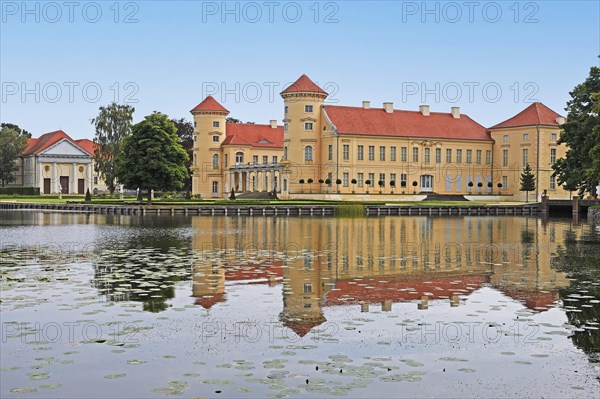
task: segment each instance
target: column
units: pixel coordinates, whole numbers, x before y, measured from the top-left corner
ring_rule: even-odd
[[[53,162],[52,174],[52,178],[53,180],[51,186],[51,192],[53,193],[57,193],[59,192],[58,188],[59,184],[58,178],[57,163],[55,162]]]
[[[230,192],[232,185],[232,173],[233,172],[229,171],[227,176],[227,180],[226,184],[225,191],[226,194]]]
[[[251,191],[250,186],[250,172],[248,171],[246,171],[246,184],[245,191],[247,192]]]
[[[275,170],[272,170],[271,173],[271,186],[269,191],[273,191],[271,190],[275,189]]]
[[[43,168],[41,160],[38,159],[38,182],[40,190],[40,193],[43,194],[44,187]]]
[[[93,194],[93,190],[92,183],[93,183],[92,176],[92,165],[91,161],[87,163],[87,187],[84,187],[84,190],[89,189],[90,189],[90,193]]]
[[[77,175],[77,165],[74,161],[72,164],[71,191],[70,189],[71,193],[77,193],[77,180],[78,182]]]
[[[268,180],[267,171],[265,170],[263,170],[263,191],[268,191]]]

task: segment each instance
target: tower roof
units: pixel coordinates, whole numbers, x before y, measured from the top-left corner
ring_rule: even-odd
[[[521,126],[542,125],[547,125],[558,126],[557,118],[562,116],[540,102],[535,102],[514,116],[506,120],[491,127],[490,129],[499,128],[504,128]]]
[[[209,94],[203,101],[189,112],[208,111],[224,112],[228,113],[230,112]]]
[[[307,93],[316,93],[325,95],[329,94],[322,89],[316,84],[305,74],[303,74],[292,84],[280,93],[281,94],[298,93],[302,92]]]

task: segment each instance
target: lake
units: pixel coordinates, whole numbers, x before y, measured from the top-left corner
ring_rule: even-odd
[[[6,398],[277,397],[600,397],[600,232],[582,220],[524,217],[431,217],[423,216],[336,218],[156,216],[132,216],[0,211],[1,322],[2,326],[0,396]]]

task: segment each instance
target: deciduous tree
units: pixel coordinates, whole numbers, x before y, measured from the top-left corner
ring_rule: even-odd
[[[5,185],[15,181],[17,172],[19,168],[17,160],[27,145],[27,137],[13,127],[5,127],[10,124],[4,124],[0,129],[0,184],[4,187]]]

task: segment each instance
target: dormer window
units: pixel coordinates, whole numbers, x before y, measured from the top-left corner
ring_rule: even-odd
[[[306,131],[312,131],[313,129],[313,123],[311,122],[305,122],[304,126]]]
[[[259,144],[267,144],[270,142],[265,139],[261,139],[259,142]]]
[[[305,112],[308,113],[312,113],[313,111],[313,105],[305,105]]]
[[[219,128],[220,124],[220,122],[218,121],[213,121],[213,128]]]

